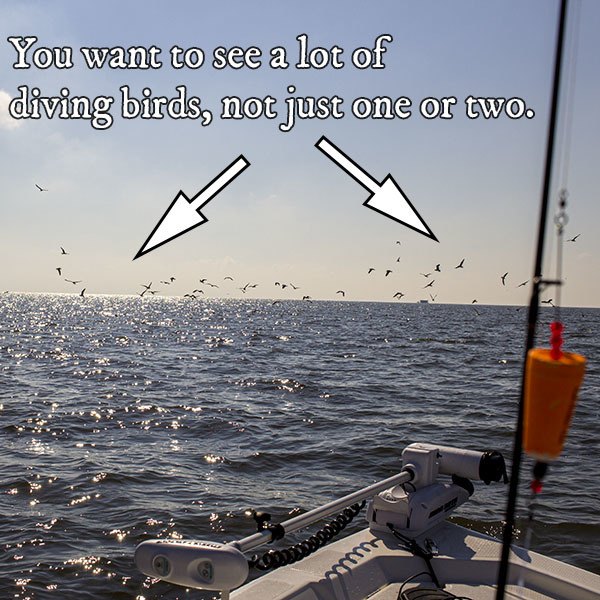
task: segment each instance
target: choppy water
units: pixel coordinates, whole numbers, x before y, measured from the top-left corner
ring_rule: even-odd
[[[136,544],[152,537],[232,540],[252,533],[253,525],[242,516],[247,507],[263,508],[282,521],[294,510],[306,510],[397,472],[402,448],[412,441],[428,441],[476,449],[495,448],[510,456],[523,349],[525,309],[502,307],[320,302],[213,301],[5,294],[0,302],[0,598],[145,598],[208,598],[212,595],[169,586],[140,575],[132,561]],[[564,455],[550,471],[537,514],[533,548],[600,574],[599,457],[600,424],[598,404],[600,377],[598,366],[600,311],[588,309],[563,309],[568,350],[584,353],[591,360]],[[457,521],[495,535],[500,532],[507,488],[478,485],[473,500],[459,510]],[[553,312],[543,309],[540,333],[544,335]],[[525,461],[524,491],[532,463]],[[365,526],[361,517],[353,528]]]

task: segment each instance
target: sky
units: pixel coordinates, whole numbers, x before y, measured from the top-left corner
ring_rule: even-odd
[[[558,8],[551,0],[481,2],[474,0],[433,1],[231,2],[159,1],[102,2],[5,0],[0,6],[0,252],[3,258],[1,291],[138,295],[150,281],[158,296],[182,295],[201,288],[205,297],[298,298],[380,301],[417,301],[424,299],[441,303],[526,304],[533,270],[545,152]],[[600,307],[600,205],[599,201],[600,80],[598,73],[600,2],[583,0],[570,3],[566,80],[550,215],[555,212],[560,188],[569,190],[568,221],[564,246],[562,305]],[[314,146],[323,135],[378,183],[391,174],[439,242],[363,206],[370,192]],[[136,255],[180,190],[192,199],[242,154],[250,164],[201,208],[208,221],[133,261]],[[70,119],[68,102],[63,116],[14,119],[8,109],[25,87],[45,98],[78,97],[112,97],[110,128],[94,128],[91,119]],[[122,118],[123,85],[131,98],[176,98],[182,85],[209,118],[156,119]],[[88,68],[82,48],[155,47],[160,68]],[[466,98],[516,98],[509,108],[529,110],[529,117],[468,118]],[[410,115],[404,104],[393,118],[369,118],[358,111],[377,97],[409,99]],[[288,122],[288,110],[300,98],[322,98],[320,115]],[[240,119],[222,119],[223,98],[250,99],[247,117]],[[448,97],[448,118],[425,118],[419,108],[426,97],[430,107]],[[554,278],[556,235],[549,223],[544,274]],[[176,46],[188,55],[189,65],[172,66],[170,49]],[[62,69],[51,63],[55,47],[62,60],[70,47],[72,67]],[[239,68],[213,61],[235,47],[232,60]],[[32,36],[38,37],[20,57],[15,45]],[[301,69],[301,40],[306,40],[305,59],[314,65]],[[556,300],[556,290],[548,289],[542,298]],[[262,106],[262,117],[251,111]]]

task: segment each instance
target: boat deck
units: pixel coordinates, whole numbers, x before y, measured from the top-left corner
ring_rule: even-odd
[[[495,600],[496,590],[495,586],[491,585],[478,585],[450,584],[444,587],[444,590],[455,596],[462,598],[471,598],[479,600]],[[507,586],[505,596],[507,600],[515,599],[526,600],[546,600],[551,599],[554,597],[531,590],[524,589],[517,586]],[[391,584],[369,596],[369,600],[398,600],[399,593],[403,584]],[[405,591],[416,589],[422,592],[429,588],[428,584],[417,585],[409,584],[403,587]]]
[[[425,561],[402,548],[400,542],[390,534],[375,532],[365,529],[329,545],[298,563],[280,568],[243,586],[231,594],[231,600],[399,600],[399,592],[418,588],[420,592],[414,599],[428,600],[425,590],[434,588]],[[417,539],[422,547],[426,538],[434,541],[440,554],[432,559],[432,566],[444,590],[456,596],[476,600],[494,600],[501,545],[498,540],[444,521]],[[528,600],[564,599],[581,600],[600,600],[600,576],[588,572],[536,553],[516,548],[511,552],[511,564],[506,597]],[[431,595],[431,599],[444,597]]]

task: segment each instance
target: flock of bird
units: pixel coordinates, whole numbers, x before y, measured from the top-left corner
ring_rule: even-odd
[[[436,301],[438,294],[431,293],[437,278],[436,274],[442,273],[442,263],[438,263],[428,272],[420,272],[427,282],[421,289],[428,290],[429,296],[432,302]],[[182,296],[194,300],[205,293],[205,288],[219,288],[218,284],[211,282],[206,278],[198,279],[200,285],[205,287],[196,287]],[[142,289],[135,292],[142,298],[147,294],[153,296],[166,290],[162,289],[153,289],[153,282],[146,284],[139,284]],[[71,279],[63,276],[63,267],[59,265],[56,269],[58,274],[66,282],[76,286],[84,282],[80,279]],[[282,291],[288,288],[295,291],[301,289],[297,285],[275,281],[273,285]],[[244,295],[250,290],[258,287],[258,283],[247,282],[241,287],[237,287]],[[176,280],[176,276],[171,276],[159,281],[161,286],[171,286]],[[449,270],[464,269],[466,258],[462,258],[455,266],[449,268]],[[509,271],[499,276],[499,280],[502,286],[506,288]],[[403,291],[396,291],[390,298],[400,300],[407,294]],[[347,295],[347,290],[339,289],[334,293],[344,299]],[[380,269],[374,267],[369,267],[366,273],[370,277]],[[394,272],[390,267],[383,270],[383,276],[387,278]],[[64,247],[60,247],[60,256],[68,256],[69,254]],[[573,243],[582,235],[578,234],[565,241]],[[234,278],[230,276],[225,276],[222,282],[229,281],[235,284]],[[553,298],[540,301],[544,304],[553,305]],[[311,301],[312,297],[303,293],[302,301]],[[529,283],[528,279],[515,286],[519,288],[525,286]],[[40,193],[49,191],[39,185],[35,184]],[[83,287],[79,293],[81,297],[85,296],[87,287]],[[470,304],[476,304],[479,300],[473,299]],[[400,262],[402,257],[398,256],[395,262]],[[228,286],[227,293],[231,293],[231,288]],[[401,241],[397,240],[396,244],[401,245]]]
[[[205,288],[221,288],[218,284],[211,282],[206,278],[197,280],[202,287],[196,287],[182,296],[194,300],[205,294]],[[436,280],[436,273],[442,273],[442,264],[438,262],[430,272],[419,272],[427,283],[421,289],[432,290]],[[148,294],[153,296],[166,290],[153,288],[153,282],[140,284],[141,290],[135,291],[141,298]],[[76,285],[83,283],[83,280],[63,277],[64,266],[55,267],[56,272],[66,282]],[[282,291],[288,288],[295,291],[301,288],[293,283],[284,283],[276,280],[273,285]],[[260,284],[249,282],[238,288],[245,295],[249,290],[257,288]],[[176,276],[170,276],[159,281],[159,286],[170,286],[176,282]],[[506,288],[509,271],[499,276],[500,284]],[[392,299],[400,300],[407,294],[402,291],[397,291],[393,294]],[[452,269],[464,269],[466,258],[462,258]],[[366,273],[370,277],[379,270],[375,267],[369,267]],[[347,294],[346,290],[340,289],[334,293],[345,299]],[[60,257],[70,255],[64,247],[60,247]],[[235,283],[234,278],[226,275],[222,280]],[[436,301],[438,294],[428,293],[432,302]],[[386,268],[383,276],[388,277],[394,270]],[[302,301],[311,301],[312,297],[308,295],[302,295]],[[87,287],[83,287],[78,295],[84,298]],[[545,304],[553,305],[552,298],[540,301]],[[529,280],[518,283],[517,288],[525,286]],[[580,234],[566,241],[575,242]],[[479,300],[473,299],[470,304],[476,304]],[[227,291],[231,291],[229,285]],[[273,303],[279,303],[278,299]]]
[[[64,281],[76,285],[82,283],[82,280],[71,279],[64,277]],[[60,266],[55,268],[57,272],[59,277],[63,277],[63,268],[64,267]],[[61,245],[60,250],[60,256],[68,256],[69,254]],[[83,288],[79,294],[81,297],[85,297],[86,288]],[[41,191],[48,191],[41,188],[35,184]]]

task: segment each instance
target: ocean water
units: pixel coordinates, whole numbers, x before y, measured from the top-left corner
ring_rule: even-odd
[[[213,594],[174,587],[141,575],[133,563],[134,549],[139,542],[155,537],[230,541],[252,533],[254,524],[242,515],[246,508],[266,509],[277,522],[398,472],[403,446],[419,440],[475,449],[498,449],[510,458],[521,372],[526,310],[513,307],[332,302],[209,301],[160,298],[3,294],[0,305],[0,598],[212,599]],[[550,469],[536,512],[531,548],[600,574],[599,355],[600,310],[564,309],[566,349],[586,355],[590,362],[563,457]],[[506,500],[507,486],[477,484],[474,498],[456,512],[456,522],[499,536]],[[524,460],[519,527],[522,540],[531,460]],[[553,310],[543,308],[538,332],[545,346]],[[362,513],[348,530],[365,526]]]

